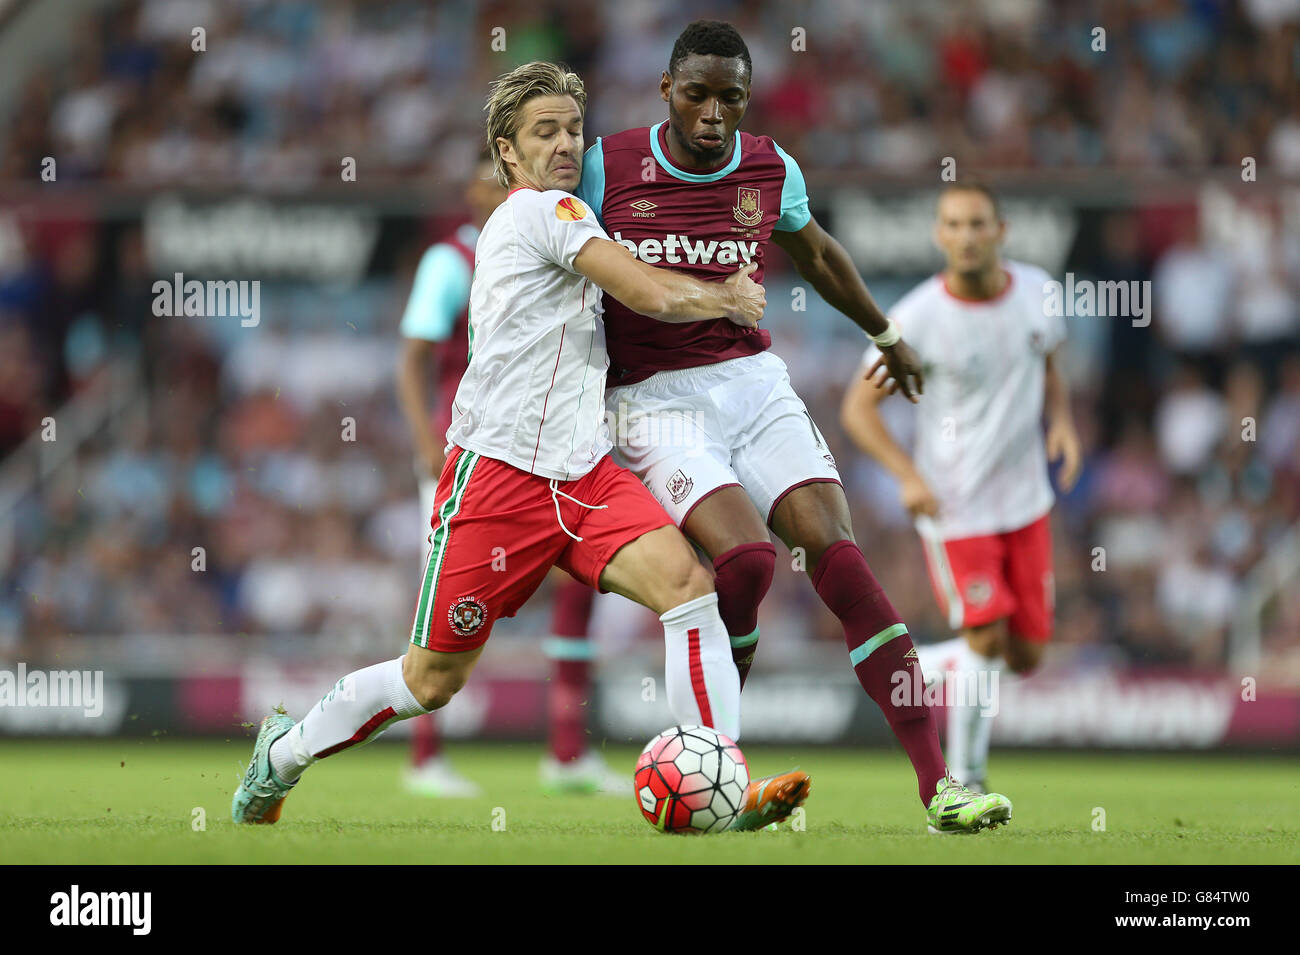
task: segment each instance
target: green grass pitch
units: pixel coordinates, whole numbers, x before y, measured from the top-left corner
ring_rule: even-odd
[[[540,746],[452,743],[449,750],[460,770],[483,785],[486,796],[471,800],[430,800],[406,794],[398,785],[407,747],[384,741],[329,760],[311,769],[285,804],[284,817],[276,826],[237,828],[229,820],[230,798],[252,743],[109,740],[92,743],[0,740],[0,861],[11,863],[754,863],[1293,863],[1300,852],[1300,773],[1293,760],[1196,755],[1149,756],[993,753],[993,780],[1016,804],[1012,826],[967,837],[928,836],[910,769],[900,752],[754,746],[747,753],[752,772],[760,774],[799,765],[814,777],[805,830],[726,834],[702,838],[661,836],[640,818],[631,796],[543,796],[536,783]],[[635,749],[609,749],[610,764],[631,770]],[[1097,809],[1105,812],[1105,831],[1093,831]],[[197,808],[206,813],[205,826],[196,828]]]

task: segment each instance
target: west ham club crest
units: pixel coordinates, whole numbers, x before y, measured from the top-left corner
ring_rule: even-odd
[[[688,496],[693,487],[693,479],[689,478],[679,469],[666,481],[666,488],[672,499],[673,503],[678,504]]]
[[[737,222],[746,227],[753,227],[759,224],[763,215],[761,207],[761,197],[759,189],[747,187],[738,187],[738,195],[737,204],[732,211]]]

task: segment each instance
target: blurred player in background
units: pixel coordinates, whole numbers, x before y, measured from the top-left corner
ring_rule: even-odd
[[[491,156],[484,153],[464,194],[471,218],[425,252],[421,259],[400,328],[403,340],[397,372],[397,394],[412,437],[422,516],[432,516],[455,393],[469,361],[469,302],[476,242],[485,222],[507,195],[496,179]],[[611,772],[598,753],[587,748],[587,703],[591,698],[590,670],[593,653],[587,630],[595,591],[557,570],[552,615],[552,635],[544,645],[552,664],[549,711],[549,750],[541,768],[543,787],[555,791],[627,793],[628,780]],[[413,721],[411,761],[405,780],[410,791],[429,796],[464,797],[479,795],[479,786],[456,771],[444,753],[435,717],[431,715]]]
[[[687,535],[707,553],[714,565],[719,604],[743,683],[758,643],[758,608],[772,581],[776,555],[769,528],[803,561],[815,591],[842,624],[851,664],[864,691],[876,702],[912,763],[930,827],[938,831],[973,831],[1010,821],[1011,803],[1001,794],[973,794],[948,774],[932,713],[921,699],[900,704],[890,698],[896,673],[910,673],[917,657],[906,626],[875,578],[853,537],[849,509],[833,457],[763,329],[743,329],[723,319],[680,326],[654,322],[607,295],[605,319],[612,361],[607,406],[618,422],[618,451]],[[675,42],[658,91],[668,106],[668,121],[603,137],[588,151],[578,195],[590,204],[610,234],[645,262],[716,280],[740,262],[755,262],[761,277],[768,241],[778,244],[820,295],[881,345],[890,372],[909,398],[921,389],[920,361],[877,307],[845,249],[812,218],[801,168],[771,139],[738,131],[750,99],[751,57],[742,36],[728,23],[701,19],[687,26]]]
[[[863,360],[869,371],[848,389],[842,406],[842,424],[855,444],[898,478],[903,505],[916,519],[935,593],[958,638],[918,648],[923,671],[931,680],[955,669],[956,700],[950,700],[946,751],[954,775],[980,791],[987,785],[987,757],[996,701],[972,689],[997,686],[995,674],[1003,668],[1025,675],[1036,667],[1053,630],[1053,579],[1049,512],[1054,500],[1046,462],[1060,460],[1059,483],[1068,492],[1079,474],[1080,452],[1058,351],[1066,336],[1064,320],[1044,313],[1046,272],[1038,267],[1001,259],[1000,249],[1006,230],[993,195],[979,184],[946,187],[938,201],[935,241],[947,260],[945,269],[904,296],[890,313],[924,361],[927,394],[919,404],[915,459],[898,446],[883,423],[877,404],[892,391],[878,349],[868,348]],[[1041,428],[1046,410],[1046,443]]]

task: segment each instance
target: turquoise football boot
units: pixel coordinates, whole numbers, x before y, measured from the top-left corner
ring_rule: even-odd
[[[238,824],[272,824],[279,820],[284,799],[296,783],[284,784],[275,774],[270,765],[270,750],[273,743],[292,729],[297,724],[282,709],[278,709],[262,721],[256,740],[252,759],[232,801],[232,820]]]

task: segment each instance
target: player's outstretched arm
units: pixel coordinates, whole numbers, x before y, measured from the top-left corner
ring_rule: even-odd
[[[815,218],[811,219],[798,231],[773,231],[772,238],[791,258],[800,276],[809,281],[826,302],[846,316],[871,336],[877,337],[890,330],[888,320],[876,304],[848,253],[839,242],[822,228]],[[913,402],[923,391],[923,377],[919,358],[906,342],[900,341],[882,348],[883,364],[888,367],[898,390]]]
[[[701,281],[673,271],[653,267],[637,261],[625,247],[611,240],[594,238],[587,241],[573,262],[574,269],[630,309],[664,322],[679,323],[725,317],[737,325],[753,328],[762,317],[766,302],[764,289],[749,278],[756,267],[752,264],[744,266],[722,283]]]
[[[885,424],[879,410],[879,402],[890,393],[883,379],[877,380],[868,372],[856,377],[844,394],[841,409],[841,424],[855,445],[862,451],[876,460],[898,479],[903,506],[913,515],[922,514],[933,516],[939,511],[937,499],[917,470],[910,456],[896,441]]]

